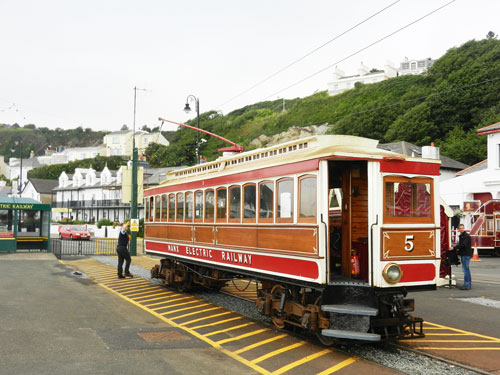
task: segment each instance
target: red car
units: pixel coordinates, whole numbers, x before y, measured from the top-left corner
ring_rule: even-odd
[[[59,235],[60,239],[69,238],[67,239],[76,240],[90,240],[91,236],[89,232],[87,230],[85,226],[75,225],[65,225],[67,226],[63,226],[60,228]]]

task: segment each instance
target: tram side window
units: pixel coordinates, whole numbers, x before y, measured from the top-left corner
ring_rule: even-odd
[[[148,217],[150,222],[152,222],[153,221],[154,199],[155,198],[151,197],[147,200],[149,201],[148,205],[149,209],[149,213]]]
[[[214,191],[212,190],[207,190],[205,194],[205,220],[208,221],[213,221],[214,219]]]
[[[177,196],[177,213],[176,217],[177,221],[182,221],[184,217],[184,194],[182,193],[178,193]]]
[[[191,192],[187,192],[185,195],[185,220],[188,221],[192,221],[193,217],[193,193]]]
[[[217,221],[225,221],[227,217],[227,190],[224,188],[217,190],[217,215],[216,217]]]
[[[293,222],[293,203],[294,205],[293,196],[293,179],[288,178],[277,181],[277,222]]]
[[[385,185],[385,217],[390,221],[399,221],[396,219],[407,221],[410,219],[420,221],[431,222],[433,212],[432,211],[432,179],[416,178],[412,179],[394,178],[386,178]]]
[[[198,190],[195,194],[195,220],[202,220],[203,218],[203,192],[199,191]]]
[[[273,222],[274,204],[274,182],[269,181],[259,183],[259,221],[264,222]]]
[[[168,196],[165,194],[166,195],[162,195],[161,204],[162,202],[161,211],[161,221],[167,221],[168,215]]]
[[[316,215],[317,205],[316,201],[317,197],[316,186],[316,176],[304,176],[299,179],[299,217],[298,222],[316,222]]]
[[[229,191],[229,219],[233,219],[234,221],[238,221],[241,217],[241,188],[238,186],[234,187],[231,187]]]
[[[150,211],[150,198],[146,198],[145,201],[145,220],[148,221],[149,221]]]
[[[168,220],[170,221],[174,221],[175,219],[175,196],[174,194],[170,194],[169,197],[169,207]]]
[[[40,211],[36,211],[20,210],[18,213],[18,236],[40,236],[40,226],[41,228],[40,221],[41,223]]]
[[[11,210],[0,210],[0,238],[3,237],[11,237],[13,229],[13,211]]]
[[[156,196],[155,199],[155,221],[160,221],[161,209],[161,205],[160,198],[161,200],[160,196]]]
[[[244,201],[243,204],[243,217],[244,221],[255,222],[256,214],[256,188],[255,184],[244,185],[243,190]]]

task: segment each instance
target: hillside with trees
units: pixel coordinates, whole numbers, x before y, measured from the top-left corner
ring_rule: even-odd
[[[295,126],[330,124],[330,134],[349,134],[377,139],[381,142],[407,141],[419,145],[426,145],[432,142],[441,147],[442,154],[471,165],[486,158],[486,138],[476,135],[477,128],[500,121],[500,41],[490,34],[485,40],[471,41],[449,50],[423,75],[398,77],[372,84],[356,84],[354,88],[335,96],[329,96],[326,91],[306,97],[286,101],[286,110],[282,112],[282,99],[253,104],[224,115],[214,111],[207,112],[200,115],[200,127],[246,146],[261,134],[274,135]],[[152,167],[158,167],[195,164],[196,131],[181,128],[167,136],[171,145],[167,147],[152,144],[145,153]],[[201,144],[201,153],[211,161],[218,156],[217,148],[226,146],[225,142],[206,136],[201,136],[208,141]],[[196,125],[196,119],[191,119],[187,124]]]

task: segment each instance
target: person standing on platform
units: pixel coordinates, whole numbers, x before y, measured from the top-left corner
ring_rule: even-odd
[[[133,277],[129,270],[131,262],[131,257],[128,249],[128,245],[130,236],[128,232],[128,228],[129,226],[128,222],[123,224],[118,237],[118,242],[116,250],[118,255],[118,264],[117,268],[118,278]],[[123,265],[124,259],[126,263],[125,266],[125,272],[123,275]]]
[[[460,232],[458,245],[455,248],[457,249],[457,253],[461,256],[462,268],[464,276],[464,285],[459,289],[464,290],[471,290],[471,275],[469,266],[473,253],[471,245],[471,239],[470,234],[466,232],[463,224],[460,224],[458,228],[459,232]]]

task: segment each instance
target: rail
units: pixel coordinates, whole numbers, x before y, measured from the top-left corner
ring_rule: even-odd
[[[56,257],[60,259],[64,256],[79,256],[102,255],[107,256],[116,255],[117,238],[96,238],[89,241],[77,240],[51,239],[51,251]],[[137,254],[139,255],[144,254],[144,246],[143,239],[138,238],[137,245]]]

